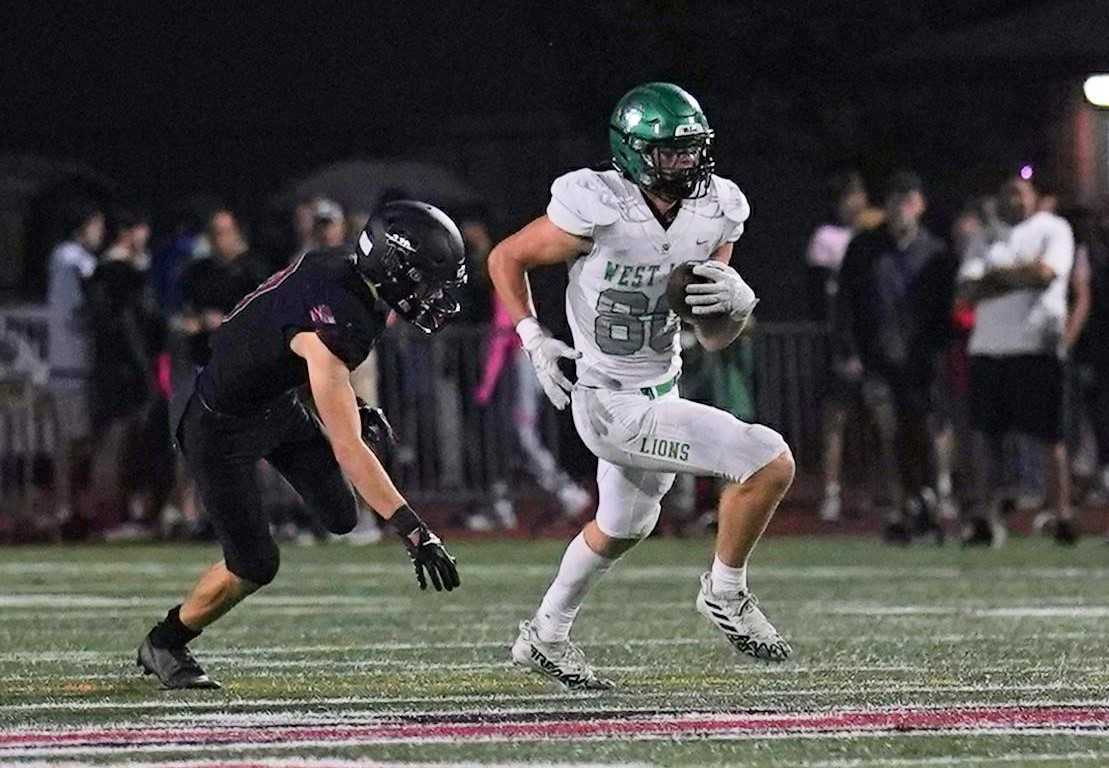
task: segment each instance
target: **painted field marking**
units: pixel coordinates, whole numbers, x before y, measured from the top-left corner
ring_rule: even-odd
[[[172,748],[223,745],[292,744],[345,742],[363,743],[549,740],[719,737],[728,738],[747,735],[852,734],[879,732],[899,733],[942,730],[990,733],[997,729],[1017,731],[1044,729],[1109,736],[1109,707],[981,708],[866,710],[823,713],[709,713],[529,721],[394,723],[367,725],[171,728],[97,728],[17,729],[0,732],[0,755],[31,750],[122,746]]]
[[[3,756],[19,757],[87,755],[102,758],[117,755],[132,756],[138,754],[221,752],[233,751],[238,753],[255,751],[360,748],[378,745],[420,745],[441,741],[414,738],[371,741],[360,739],[310,741],[291,743],[276,742],[225,744],[194,744],[186,746],[158,744],[30,748],[2,751]],[[854,741],[871,738],[878,739],[901,738],[926,739],[974,736],[1062,736],[1102,741],[1109,738],[1104,732],[1054,728],[992,728],[990,729],[939,729],[931,731],[896,731],[880,730],[861,732],[806,732],[726,733],[692,737],[702,741],[783,741],[800,740]],[[622,741],[662,741],[670,743],[682,740],[672,734],[642,734],[621,737]],[[521,737],[510,739],[482,739],[485,743],[543,742],[550,743],[550,739],[539,737]],[[588,736],[571,740],[575,743],[609,740],[609,736]],[[249,768],[258,768],[258,762],[250,761]],[[47,765],[54,766],[57,762],[51,761]]]

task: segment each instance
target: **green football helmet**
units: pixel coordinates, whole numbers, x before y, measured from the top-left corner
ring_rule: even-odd
[[[711,152],[713,133],[697,101],[687,92],[674,84],[654,82],[637,86],[623,96],[615,107],[610,121],[609,138],[613,164],[624,176],[643,189],[670,201],[700,197],[706,195],[715,163]]]

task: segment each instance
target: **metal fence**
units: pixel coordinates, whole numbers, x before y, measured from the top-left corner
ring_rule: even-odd
[[[473,397],[482,377],[488,330],[483,326],[453,326],[430,338],[400,326],[386,335],[377,349],[380,401],[401,439],[390,466],[398,485],[414,495],[461,503],[487,497],[493,484],[526,482],[527,458],[517,426],[531,415],[510,361],[489,404],[480,406]],[[816,468],[820,457],[820,396],[828,355],[827,331],[821,325],[763,323],[741,342],[747,352],[728,361],[753,398],[755,420],[779,430],[791,445],[802,469]],[[6,468],[0,490],[6,500],[24,495],[32,479],[29,467],[36,461],[55,461],[58,456],[56,410],[49,407],[49,392],[30,393],[8,381],[7,396],[0,400],[0,467]],[[575,464],[575,454],[582,451],[567,416],[540,402],[536,407],[538,436],[555,461]],[[0,330],[23,335],[44,358],[49,341],[48,324],[41,308],[0,309]],[[701,390],[699,378],[713,357],[703,353],[688,366],[682,382],[683,391]],[[61,477],[56,470],[39,474]]]
[[[11,512],[16,519],[32,515],[35,503],[43,499],[42,489],[51,473],[63,474],[64,460],[58,426],[58,416],[48,389],[37,383],[29,373],[9,371],[7,365],[0,364],[0,384],[0,501],[0,512]],[[17,351],[9,342],[14,339],[27,344],[31,353],[41,360],[47,359],[49,338],[47,317],[44,308],[37,306],[18,306],[0,311],[0,342],[6,355],[14,357]]]

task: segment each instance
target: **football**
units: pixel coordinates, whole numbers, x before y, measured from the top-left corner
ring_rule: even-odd
[[[685,322],[695,324],[705,333],[711,336],[725,333],[729,320],[725,312],[705,315],[694,315],[691,307],[685,301],[686,289],[689,284],[697,282],[711,282],[708,278],[697,276],[692,269],[700,262],[687,261],[674,268],[669,277],[666,294],[670,309]]]
[[[693,269],[699,262],[693,261],[687,261],[674,268],[669,277],[666,294],[670,310],[679,316],[683,321],[690,322],[701,319],[693,314],[692,309],[685,301],[687,285],[696,282],[709,282],[708,279],[694,274]]]

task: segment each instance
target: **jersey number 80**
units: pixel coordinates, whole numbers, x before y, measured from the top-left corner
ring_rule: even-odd
[[[640,352],[646,340],[650,349],[661,354],[669,351],[677,324],[670,322],[670,314],[666,294],[661,295],[652,310],[650,306],[650,298],[642,292],[607,289],[600,293],[596,307],[595,338],[599,349],[606,354],[617,356],[628,356]]]

